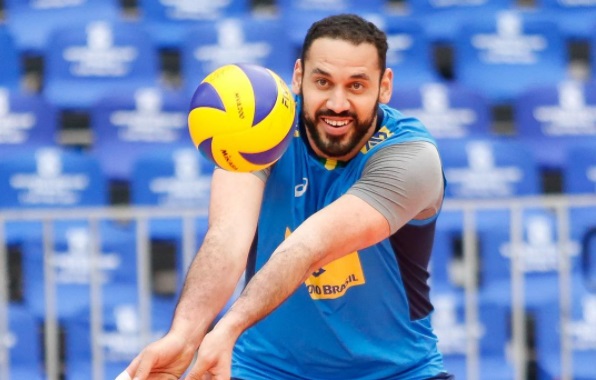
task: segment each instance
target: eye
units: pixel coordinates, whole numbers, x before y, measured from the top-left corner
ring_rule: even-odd
[[[327,87],[329,85],[329,81],[327,79],[323,78],[319,78],[314,82],[320,87]]]
[[[363,84],[359,82],[356,82],[352,84],[352,88],[355,90],[360,90],[364,89],[364,84]]]

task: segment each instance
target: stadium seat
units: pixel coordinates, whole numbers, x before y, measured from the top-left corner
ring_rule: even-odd
[[[536,311],[540,306],[558,301],[559,271],[559,260],[564,254],[569,257],[572,276],[580,275],[580,258],[581,244],[574,226],[567,246],[563,247],[557,228],[557,215],[552,211],[541,207],[524,210],[521,221],[522,239],[516,252],[510,233],[510,223],[505,223],[499,228],[493,228],[491,232],[484,235],[481,277],[483,284],[482,299],[504,306],[512,303],[511,286],[512,276],[511,272],[513,256],[517,253],[524,276],[525,302],[526,309]]]
[[[301,49],[302,43],[308,29],[312,23],[326,16],[341,13],[356,13],[374,22],[379,25],[387,9],[388,0],[369,0],[365,1],[351,0],[328,0],[324,1],[312,0],[280,0],[276,2],[278,13],[285,27],[288,31],[289,41],[295,54],[299,54]]]
[[[523,145],[513,140],[505,139],[471,139],[446,139],[439,141],[439,149],[447,182],[445,197],[452,200],[466,199],[479,201],[531,195],[538,195],[540,191],[539,172],[531,154]],[[463,242],[464,214],[462,210],[444,209],[437,220],[436,237],[439,242],[435,247],[432,260],[434,270],[439,278],[438,282],[447,284],[446,289],[459,288],[460,293],[464,282],[463,261]],[[479,279],[481,275],[484,257],[487,253],[487,238],[498,230],[507,230],[510,214],[506,209],[501,208],[489,209],[477,210],[473,215],[475,219],[476,253],[479,266],[476,270]],[[446,273],[445,264],[450,271]],[[479,281],[478,288],[484,284]]]
[[[230,17],[241,17],[251,14],[251,0],[212,1],[206,0],[189,1],[185,0],[173,0],[169,1],[157,0],[139,0],[138,4],[141,25],[147,30],[159,49],[180,49],[186,39],[186,35],[193,27],[202,23]]]
[[[517,3],[513,0],[489,0],[477,1],[461,0],[445,1],[423,0],[406,0],[407,9],[411,18],[418,20],[424,27],[428,38],[434,43],[441,43],[452,44],[462,24],[472,19],[490,17],[499,11],[512,8]]]
[[[391,68],[394,73],[395,91],[400,92],[406,92],[412,89],[416,89],[425,83],[438,82],[440,77],[435,69],[434,63],[432,46],[422,26],[417,22],[410,20],[404,20],[403,17],[388,16],[384,18],[384,24],[383,28],[387,35],[389,47],[387,54],[387,67]]]
[[[69,380],[82,380],[95,378],[108,379],[114,379],[122,372],[146,344],[161,337],[168,331],[175,306],[175,298],[151,297],[151,312],[148,318],[150,322],[148,330],[144,331],[138,297],[135,288],[115,286],[106,290],[105,296],[110,298],[109,306],[104,304],[103,311],[100,316],[101,323],[99,327],[98,336],[93,336],[92,320],[88,309],[64,321],[66,347],[65,354],[65,378]],[[98,355],[95,359],[103,361],[97,366],[101,371],[103,376],[97,378],[93,366],[94,344],[96,345]]]
[[[523,92],[514,102],[514,120],[518,139],[531,149],[538,162],[542,167],[552,169],[562,169],[565,164],[568,151],[578,144],[596,144],[596,85],[570,81],[565,81],[554,84],[535,87]]]
[[[11,304],[7,307],[8,317],[8,336],[2,338],[3,344],[6,344],[8,348],[8,354],[10,358],[8,375],[13,379],[22,379],[41,380],[46,378],[43,375],[43,369],[41,337],[38,332],[40,327],[35,319],[26,307],[19,305]]]
[[[496,137],[492,130],[492,119],[491,110],[488,101],[474,91],[454,83],[437,82],[424,84],[418,90],[402,89],[398,80],[389,104],[401,111],[404,115],[414,117],[421,121],[438,141],[442,140],[480,138],[491,138]]]
[[[20,55],[15,46],[14,38],[5,26],[0,25],[0,88],[7,88],[13,90],[17,90],[21,89],[21,77],[22,71],[21,66]]]
[[[526,18],[519,12],[508,11],[498,13],[495,17],[481,18],[464,23],[454,42],[454,76],[456,81],[481,93],[494,105],[508,105],[524,91],[533,86],[558,83],[568,77],[567,52],[564,39],[554,23]]]
[[[285,37],[287,27],[282,24],[280,20],[271,18],[244,17],[223,19],[214,22],[201,24],[188,33],[181,52],[181,69],[184,82],[185,90],[190,99],[200,82],[211,72],[222,65],[236,63],[252,63],[267,67],[275,72],[289,84],[296,57],[293,53]]]
[[[61,27],[52,34],[45,57],[46,68],[44,73],[43,94],[47,100],[62,110],[73,110],[86,111],[103,97],[109,94],[141,87],[158,85],[160,77],[158,54],[148,35],[137,27],[130,24],[95,21],[89,23]]]
[[[449,185],[446,189],[446,197],[451,198],[484,199],[502,198],[526,195],[536,195],[540,193],[540,185],[537,168],[530,151],[517,141],[510,139],[473,139],[443,140],[439,143],[439,149],[443,162],[446,177]]]
[[[596,3],[590,1],[550,0],[536,0],[536,7],[542,17],[546,17],[555,22],[556,22],[563,36],[570,41],[577,40],[589,40],[593,35],[593,31],[596,26]]]
[[[56,316],[61,322],[76,315],[81,312],[89,310],[91,301],[91,282],[95,272],[100,282],[105,304],[114,303],[114,296],[110,291],[115,287],[126,288],[135,286],[137,282],[136,246],[134,230],[104,221],[97,226],[100,240],[98,256],[93,257],[93,236],[89,223],[82,221],[72,221],[68,223],[56,223],[54,230],[54,249],[49,267],[44,269],[44,246],[38,241],[31,239],[25,243],[23,248],[24,298],[25,303],[35,316],[41,320],[46,316],[45,282],[48,278],[46,270],[52,271],[53,284],[56,297]]]
[[[0,87],[0,156],[6,157],[28,151],[37,147],[57,145],[57,126],[58,122],[56,113],[53,107],[45,101],[42,97],[16,90],[12,91]]]
[[[508,380],[514,378],[513,364],[508,352],[510,333],[507,310],[493,305],[484,305],[480,306],[478,325],[474,329],[466,319],[464,303],[459,298],[447,293],[438,293],[432,292],[431,297],[435,310],[432,316],[433,327],[438,339],[438,347],[442,354],[446,370],[457,378],[463,380],[468,379],[467,364],[472,359],[467,356],[468,339],[478,339],[478,367],[480,378],[488,380]]]
[[[157,87],[144,87],[138,89],[122,91],[104,97],[90,110],[92,136],[91,153],[99,159],[103,171],[110,180],[129,181],[132,175],[134,162],[141,155],[166,146],[181,147],[193,147],[188,131],[187,118],[189,102],[185,96],[179,91],[172,91]]]
[[[163,148],[143,155],[135,162],[131,179],[131,204],[141,206],[157,206],[182,210],[190,208],[207,210],[209,201],[211,176],[214,168],[213,164],[208,161],[194,148]],[[149,228],[149,232],[151,243],[163,248],[163,252],[156,252],[156,255],[173,253],[175,262],[176,289],[180,291],[186,270],[182,243],[183,233],[183,221],[179,218],[151,218]],[[203,239],[207,228],[207,215],[194,219],[196,250]]]
[[[573,287],[576,291],[569,300],[571,308],[566,325],[562,324],[559,303],[552,303],[541,308],[536,314],[535,332],[536,350],[536,358],[538,370],[537,380],[557,379],[564,378],[561,360],[561,329],[564,328],[568,333],[567,337],[570,346],[571,372],[568,377],[577,380],[586,380],[596,378],[596,370],[592,362],[596,356],[596,336],[594,332],[596,328],[596,294],[582,287],[581,281],[577,280],[577,284]]]
[[[43,55],[51,45],[53,31],[59,27],[63,27],[65,23],[80,22],[87,22],[98,19],[117,21],[123,16],[119,0],[91,0],[69,1],[41,0],[4,0],[7,24],[14,34],[18,50],[26,54]]]

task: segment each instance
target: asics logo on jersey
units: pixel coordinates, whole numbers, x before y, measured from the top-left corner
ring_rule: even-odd
[[[295,197],[301,197],[306,192],[308,185],[308,179],[305,177],[301,179],[304,181],[304,182],[296,186],[295,187]]]

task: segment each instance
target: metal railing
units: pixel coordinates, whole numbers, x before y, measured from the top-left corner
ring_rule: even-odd
[[[103,301],[100,271],[97,264],[99,259],[101,238],[99,223],[106,220],[135,222],[135,230],[141,342],[148,343],[151,338],[151,294],[149,253],[149,220],[178,218],[182,220],[182,237],[183,267],[187,269],[194,255],[197,244],[195,232],[196,219],[207,215],[207,209],[167,209],[156,207],[108,207],[96,208],[37,210],[0,210],[0,337],[6,337],[9,331],[8,322],[8,259],[5,229],[7,223],[17,221],[42,221],[45,286],[45,369],[47,378],[53,380],[60,377],[59,338],[57,319],[55,281],[51,265],[54,248],[54,222],[65,220],[85,220],[89,222],[92,239],[90,281],[90,316],[93,362],[93,380],[103,379],[103,353],[99,337],[102,330],[102,307]],[[525,322],[524,275],[523,266],[518,247],[522,244],[522,212],[526,209],[540,207],[554,210],[557,217],[557,227],[558,243],[562,248],[567,247],[570,239],[570,228],[568,212],[571,208],[596,207],[596,195],[562,196],[543,196],[490,200],[446,200],[443,208],[445,212],[463,211],[463,249],[465,272],[465,311],[467,331],[467,380],[480,379],[479,345],[475,327],[479,321],[478,285],[475,276],[478,265],[477,236],[477,215],[479,211],[503,209],[510,211],[510,232],[512,248],[511,266],[512,298],[512,345],[516,380],[524,380],[527,372],[527,353],[525,347],[526,326]],[[559,272],[561,327],[569,323],[571,298],[570,275],[570,260],[566,249],[559,249]],[[561,329],[561,380],[573,379],[572,368],[571,343],[565,329]],[[9,380],[9,349],[6,344],[0,344],[0,378]]]

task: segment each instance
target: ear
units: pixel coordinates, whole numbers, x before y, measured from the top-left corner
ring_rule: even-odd
[[[302,63],[300,59],[297,59],[295,63],[292,79],[292,91],[297,95],[299,95],[301,90],[303,72]]]
[[[380,82],[379,101],[381,103],[388,103],[391,98],[393,89],[393,72],[391,68],[386,68],[385,72],[384,72]]]

